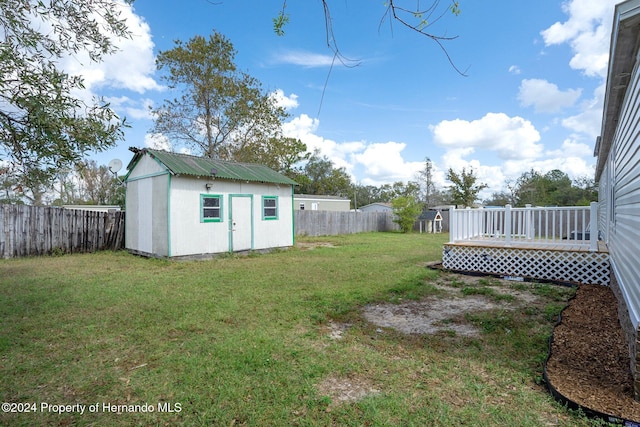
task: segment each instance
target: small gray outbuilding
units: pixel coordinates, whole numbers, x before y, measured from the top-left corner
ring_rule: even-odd
[[[390,213],[394,211],[393,210],[391,203],[387,203],[377,202],[376,203],[372,203],[361,207],[358,209],[363,212],[386,212]]]
[[[351,202],[349,198],[339,197],[340,196],[320,195],[294,194],[294,210],[301,210],[326,211],[349,211]]]

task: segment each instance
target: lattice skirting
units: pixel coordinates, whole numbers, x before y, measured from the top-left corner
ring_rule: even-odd
[[[610,270],[608,253],[590,252],[555,251],[535,249],[480,247],[470,246],[444,245],[443,254],[443,267],[450,270],[481,273],[537,279],[587,284],[594,284],[609,285]]]

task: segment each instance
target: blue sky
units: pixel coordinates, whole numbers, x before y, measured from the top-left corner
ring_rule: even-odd
[[[321,0],[288,0],[286,9],[291,19],[282,38],[273,34],[272,19],[282,7],[282,0],[190,0],[181,2],[165,0],[136,0],[132,7],[124,6],[134,38],[117,42],[121,50],[99,65],[70,58],[65,66],[72,72],[84,75],[88,91],[80,96],[104,95],[120,115],[126,116],[132,127],[126,131],[126,140],[114,149],[91,156],[102,165],[117,157],[126,164],[131,157],[128,146],[170,147],[177,151],[186,149],[159,135],[149,135],[153,123],[147,107],[160,105],[163,99],[175,96],[163,87],[155,71],[154,59],[158,51],[171,49],[176,39],[185,41],[196,35],[208,36],[215,29],[231,40],[237,51],[236,62],[239,68],[260,80],[265,89],[277,95],[292,117],[283,125],[286,135],[299,138],[311,149],[317,149],[351,174],[355,183],[375,185],[412,180],[427,156],[434,162],[436,182],[444,188],[446,170],[473,167],[480,181],[490,184],[485,197],[532,168],[544,172],[557,168],[574,178],[594,175],[593,145],[599,133],[611,29],[615,0],[460,1],[462,12],[458,17],[446,16],[431,29],[435,34],[458,35],[458,39],[444,43],[455,64],[469,75],[463,78],[451,66],[440,48],[433,42],[386,19],[384,3],[358,0],[330,1],[334,35],[343,55],[357,61],[358,67],[345,67],[336,63],[329,75],[332,53],[327,47],[323,12]]]

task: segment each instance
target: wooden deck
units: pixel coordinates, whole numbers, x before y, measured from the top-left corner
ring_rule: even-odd
[[[588,240],[578,241],[574,244],[567,244],[563,241],[535,240],[512,240],[509,245],[503,240],[488,239],[476,238],[476,239],[454,242],[449,242],[445,245],[452,246],[485,247],[488,248],[506,248],[530,250],[544,250],[570,252],[590,252],[590,243]],[[608,249],[604,241],[598,241],[598,248],[597,253],[608,253]]]

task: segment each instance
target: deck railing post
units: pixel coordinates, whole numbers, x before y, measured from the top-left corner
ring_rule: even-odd
[[[525,233],[526,239],[531,240],[532,240],[534,236],[533,229],[534,229],[533,225],[533,216],[532,205],[530,204],[526,204],[525,206],[526,210],[525,219],[524,218],[525,224]]]
[[[504,208],[504,233],[505,243],[507,246],[511,246],[511,205],[506,205]]]
[[[457,214],[456,207],[451,205],[450,210],[450,222],[449,226],[450,236],[450,240],[455,243],[458,239]]]
[[[598,219],[597,215],[598,207],[598,202],[590,202],[590,223],[589,227],[590,231],[589,230],[590,236],[590,251],[595,252],[598,250],[598,237],[599,233],[598,226]]]
[[[505,238],[505,242],[508,247],[511,243],[511,229],[512,225],[511,210],[511,205],[507,204],[505,207],[504,230]]]

